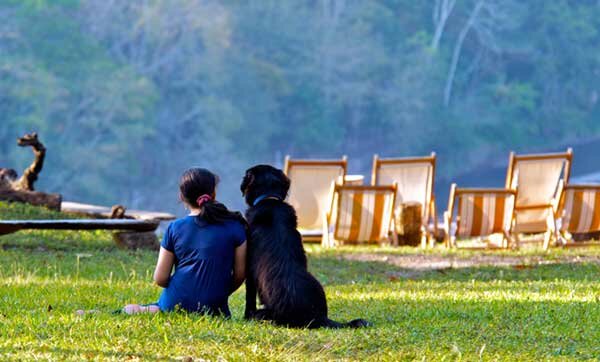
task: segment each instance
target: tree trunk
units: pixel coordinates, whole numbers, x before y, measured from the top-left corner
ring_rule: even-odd
[[[156,235],[153,231],[145,232],[133,232],[128,231],[124,232],[115,232],[113,235],[113,239],[118,247],[129,249],[143,249],[158,250],[160,245],[158,239]]]
[[[431,47],[433,50],[437,50],[441,38],[448,19],[454,7],[456,0],[436,0],[434,8],[433,18],[434,22],[435,29],[433,38],[431,43]]]
[[[37,206],[44,206],[53,210],[60,211],[60,208],[62,200],[62,196],[59,194],[49,194],[41,192],[20,190],[16,190],[0,188],[0,199],[5,201],[26,203]]]
[[[477,17],[481,9],[484,4],[484,0],[480,0],[475,6],[467,22],[463,28],[460,33],[454,49],[450,68],[447,79],[446,84],[444,91],[444,104],[447,108],[449,105],[450,99],[452,91],[452,87],[456,71],[462,48],[463,43],[468,33],[474,24]]]

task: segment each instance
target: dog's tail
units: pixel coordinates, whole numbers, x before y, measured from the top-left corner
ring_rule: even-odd
[[[371,323],[363,319],[355,319],[351,321],[344,323],[338,322],[327,318],[319,322],[311,324],[310,328],[322,328],[320,327],[337,329],[342,328],[358,328],[369,327],[373,325]]]

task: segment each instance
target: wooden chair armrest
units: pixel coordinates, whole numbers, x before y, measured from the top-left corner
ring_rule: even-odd
[[[438,226],[437,219],[437,213],[435,200],[435,196],[432,196],[430,206],[430,218],[434,219],[433,220],[434,226],[433,230],[436,235],[437,233]]]
[[[560,179],[554,198],[551,201],[553,211],[555,218],[559,217],[558,213],[560,212],[560,208],[563,195],[563,193],[565,186],[564,180]]]

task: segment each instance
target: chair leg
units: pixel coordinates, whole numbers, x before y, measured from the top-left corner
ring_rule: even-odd
[[[395,226],[392,230],[391,234],[392,244],[393,246],[398,247],[399,245],[399,241],[397,232],[395,228]]]
[[[554,230],[554,234],[555,244],[557,246],[561,246],[562,243],[563,245],[563,240],[560,239],[562,239],[559,231],[556,227]]]
[[[450,242],[451,226],[450,213],[447,211],[445,211],[443,217],[444,240],[444,244],[448,250],[451,246]]]
[[[436,242],[435,235],[431,233],[433,232],[427,231],[427,237],[428,243],[430,248],[434,248]]]
[[[520,243],[519,234],[517,233],[513,233],[512,236],[513,244],[512,248],[513,250],[517,250],[520,249]]]
[[[553,234],[556,247],[557,246],[559,246],[563,243],[561,242],[565,239],[562,240],[559,228],[558,227],[556,218],[553,218]]]
[[[449,232],[445,232],[444,239],[444,244],[447,249],[451,248],[451,242]]]
[[[543,248],[544,250],[548,250],[549,246],[552,236],[552,232],[549,230],[544,233],[544,237]]]
[[[327,248],[329,243],[328,236],[327,234],[323,233],[321,242],[321,246],[325,248]]]
[[[544,250],[548,250],[549,247],[552,240],[555,235],[557,228],[557,222],[555,217],[554,216],[554,212],[553,208],[550,208],[550,213],[547,220],[547,230],[544,236],[544,244],[543,246]],[[555,244],[558,240],[559,239],[555,239]]]
[[[427,237],[426,232],[423,232],[422,230],[421,237],[421,247],[422,249],[426,249],[427,247]]]
[[[391,242],[393,246],[398,247],[399,245],[399,241],[398,234],[396,228],[395,219],[396,218],[392,217],[390,223],[390,229],[389,233],[391,236]]]
[[[565,248],[569,246],[567,238],[564,234],[565,233],[558,233],[557,241],[558,242],[556,243]]]
[[[329,232],[329,224],[327,216],[324,213],[323,218],[322,241],[322,243],[321,241],[322,247],[327,248],[332,247]]]
[[[502,247],[507,249],[513,246],[514,245],[514,241],[511,236],[507,231],[503,231],[503,243]]]
[[[500,244],[500,248],[506,248],[506,246],[507,242],[506,237],[503,232],[502,237]]]

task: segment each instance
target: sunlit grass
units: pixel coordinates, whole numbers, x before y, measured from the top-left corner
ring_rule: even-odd
[[[243,288],[229,299],[234,318],[230,320],[180,313],[128,316],[111,313],[128,303],[156,301],[161,290],[150,282],[156,256],[152,251],[127,251],[114,248],[109,233],[69,233],[69,242],[62,233],[21,232],[0,238],[0,360],[78,360],[87,359],[116,360],[139,359],[144,360],[198,358],[214,360],[356,360],[502,360],[597,359],[600,353],[600,265],[592,263],[529,265],[525,268],[488,266],[475,268],[433,270],[409,273],[383,261],[348,261],[343,257],[355,253],[401,255],[422,253],[411,248],[344,247],[338,250],[324,250],[317,246],[309,246],[309,268],[325,286],[331,318],[342,321],[360,317],[368,319],[375,326],[359,330],[309,330],[281,328],[265,323],[243,321],[244,293]],[[549,253],[535,249],[499,253],[554,258],[553,254],[599,256],[599,249],[554,250]],[[478,252],[434,250],[426,253],[440,256],[471,257]],[[99,309],[97,314],[76,316],[74,310],[79,309]],[[17,245],[29,237],[32,244],[25,247]]]

